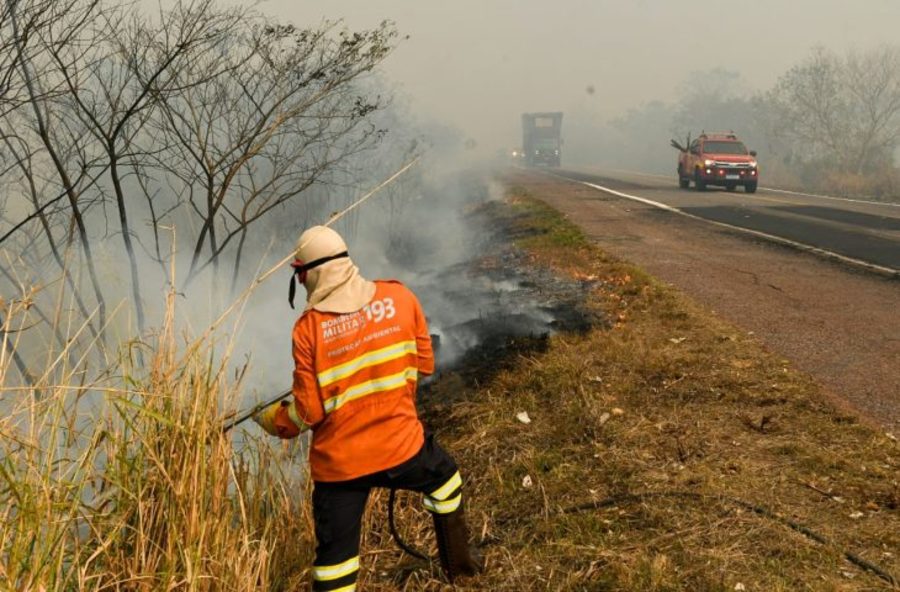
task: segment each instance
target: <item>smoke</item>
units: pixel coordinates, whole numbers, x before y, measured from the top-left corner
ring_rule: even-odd
[[[477,214],[479,207],[497,197],[498,192],[489,170],[468,161],[462,152],[432,142],[432,147],[409,175],[371,198],[352,215],[333,227],[345,238],[351,256],[365,278],[399,280],[412,289],[420,299],[432,333],[438,336],[441,346],[438,361],[444,367],[451,365],[466,350],[481,341],[476,334],[459,329],[469,321],[496,314],[503,306],[502,294],[517,288],[514,281],[479,276],[474,265],[500,238],[485,218]],[[289,386],[293,366],[290,344],[292,326],[299,313],[287,306],[287,285],[290,272],[286,269],[282,278],[276,277],[252,296],[242,316],[241,337],[235,350],[236,360],[249,355],[251,362],[246,381],[249,399],[283,390]],[[308,223],[284,226],[277,242],[289,249]],[[311,216],[313,220],[323,221],[341,200],[335,197]],[[297,299],[302,303],[304,294],[301,288]]]
[[[176,292],[176,320],[184,340],[202,333],[255,277],[289,253],[302,229],[327,219],[418,154],[424,158],[416,168],[337,225],[365,277],[400,279],[418,292],[449,363],[480,342],[493,319],[524,315],[504,324],[538,332],[556,320],[526,278],[492,271],[473,275],[474,264],[500,242],[501,231],[477,211],[501,192],[481,163],[489,157],[521,145],[520,114],[531,111],[564,111],[563,164],[594,164],[671,173],[676,159],[667,139],[703,127],[733,128],[767,159],[767,147],[754,132],[749,93],[770,87],[815,45],[826,41],[835,48],[892,41],[899,8],[889,3],[863,14],[848,5],[803,0],[790,6],[766,0],[754,12],[777,11],[781,18],[768,23],[767,43],[748,48],[731,27],[710,27],[697,34],[693,15],[682,7],[649,0],[635,3],[573,1],[567,8],[529,0],[510,5],[463,2],[426,6],[405,0],[386,3],[301,3],[270,0],[259,7],[276,21],[305,26],[343,17],[349,29],[373,28],[386,19],[393,19],[404,38],[375,75],[369,73],[341,98],[391,96],[393,101],[371,119],[373,137],[383,138],[375,149],[361,149],[302,191],[298,198],[269,212],[248,235],[230,243],[219,263],[186,283],[200,218],[187,207],[172,211],[160,224],[150,204],[161,205],[172,190],[167,179],[126,180],[132,231],[138,246],[138,272],[151,333],[163,318],[166,293]],[[217,356],[229,353],[234,371],[246,362],[245,396],[249,401],[287,388],[291,377],[290,330],[298,313],[286,306],[288,268],[263,284],[227,320],[215,337]],[[129,272],[107,182],[101,179],[93,194],[88,233],[95,241],[98,272],[110,313],[104,362],[112,364],[125,343],[135,335]],[[28,235],[19,254],[11,253],[4,262],[6,295],[29,296],[18,287],[36,285],[61,294],[60,317],[71,326],[55,337],[47,321],[33,326],[16,348],[39,369],[52,342],[64,343],[69,332],[92,343],[89,331],[79,331],[79,305],[46,257],[28,259]],[[91,294],[77,240],[67,239],[63,220],[55,228],[79,289]],[[728,7],[711,7],[705,16],[712,22],[728,22],[733,11]],[[11,200],[3,214],[14,222],[24,211]],[[239,244],[243,252],[239,270],[232,262]],[[327,148],[308,157],[322,158]],[[9,183],[4,192],[19,190]],[[808,14],[818,15],[812,26]]]
[[[589,285],[560,279],[548,270],[534,269],[511,244],[511,236],[497,215],[497,203],[504,194],[491,169],[472,159],[454,138],[439,133],[433,136],[422,134],[423,143],[430,147],[411,174],[370,199],[352,215],[334,227],[345,238],[351,256],[367,279],[394,279],[405,283],[419,298],[436,341],[438,370],[455,369],[471,351],[482,346],[502,347],[504,339],[544,335],[560,329],[581,331],[593,321],[582,307]],[[289,270],[277,278],[253,295],[243,315],[241,336],[235,349],[236,360],[248,355],[251,361],[245,382],[247,403],[286,389],[290,384],[292,365],[289,336],[298,313],[289,309],[286,302]],[[277,242],[289,249],[306,225],[283,225]],[[311,218],[322,221],[336,207],[335,200],[326,201]]]
[[[417,116],[403,97],[378,76],[366,76],[338,98],[362,105],[365,97],[377,97],[382,107],[360,124],[360,134],[377,142],[358,143],[355,136],[337,136],[345,143],[314,147],[303,156],[313,162],[340,154],[342,158],[316,176],[312,185],[298,187],[296,197],[278,204],[244,232],[235,233],[234,224],[241,221],[241,198],[225,202],[215,223],[203,209],[205,187],[192,187],[201,177],[188,161],[182,169],[176,159],[165,167],[136,161],[135,174],[123,176],[122,189],[128,200],[129,232],[136,247],[133,266],[123,249],[111,181],[103,174],[86,191],[82,213],[96,274],[86,275],[86,255],[70,234],[65,253],[68,277],[46,265],[27,265],[30,261],[46,263],[51,255],[34,221],[36,231],[5,247],[9,269],[18,277],[6,278],[6,295],[20,293],[23,303],[34,285],[41,311],[58,311],[58,324],[49,316],[23,333],[14,350],[33,368],[40,368],[61,381],[77,370],[82,381],[117,386],[123,372],[146,371],[141,364],[152,358],[156,334],[166,322],[167,302],[174,297],[174,324],[182,346],[192,343],[226,311],[230,311],[211,336],[212,365],[225,364],[228,376],[241,376],[245,405],[284,390],[292,383],[291,330],[299,313],[287,307],[288,267],[256,287],[245,301],[234,302],[239,293],[292,251],[297,238],[306,227],[326,221],[416,156],[422,157],[418,165],[335,225],[347,241],[353,257],[367,278],[398,278],[418,292],[436,332],[444,333],[492,310],[496,293],[510,290],[469,278],[469,266],[493,240],[491,227],[471,212],[499,193],[464,134],[439,122]],[[272,154],[241,169],[239,181],[229,189],[244,197],[279,176],[275,167],[282,149],[292,148],[289,132],[272,147]],[[101,336],[86,321],[99,300],[94,292],[101,292],[107,308]],[[471,335],[444,349],[448,361],[478,341]],[[137,296],[147,321],[142,335],[135,318],[134,275],[142,286]],[[162,142],[149,127],[131,140],[148,145]],[[17,184],[5,187],[13,205],[24,199]],[[228,141],[227,130],[211,130],[211,140]],[[64,346],[72,352],[70,363],[55,354]],[[64,211],[60,211],[55,236],[62,237]],[[80,397],[80,404],[89,405],[103,396]],[[221,249],[209,265],[205,263],[209,252]],[[14,385],[14,371],[5,376],[5,385]],[[459,294],[471,289],[472,297],[461,300]],[[52,326],[62,327],[54,338]]]
[[[479,2],[472,0],[428,4],[407,0],[374,3],[343,0],[321,3],[269,0],[261,6],[268,13],[297,22],[313,22],[338,15],[353,27],[371,26],[388,17],[410,39],[401,44],[385,65],[386,75],[403,84],[418,112],[455,126],[476,142],[484,155],[492,156],[498,148],[513,149],[521,145],[519,115],[528,111],[564,111],[564,137],[594,122],[604,124],[655,100],[670,104],[677,101],[682,86],[692,71],[723,69],[740,72],[750,90],[770,88],[781,74],[803,59],[812,47],[824,45],[840,53],[850,48],[863,49],[896,41],[895,23],[900,21],[900,3],[885,1],[871,1],[863,12],[850,3],[831,0],[759,1],[743,12],[728,4],[704,5],[702,17],[682,4],[657,0],[614,2],[610,0],[570,0],[554,3],[538,0]],[[667,145],[669,129],[663,129],[661,143]]]

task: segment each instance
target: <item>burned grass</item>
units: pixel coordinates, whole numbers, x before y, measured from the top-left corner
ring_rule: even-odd
[[[728,590],[809,591],[892,590],[885,575],[900,575],[900,448],[896,439],[831,406],[810,378],[733,326],[724,323],[668,287],[593,248],[564,218],[519,188],[511,188],[505,204],[493,204],[491,213],[528,255],[529,264],[590,285],[588,305],[602,321],[586,332],[561,332],[546,338],[546,348],[505,352],[500,365],[475,382],[451,375],[433,385],[425,420],[460,461],[466,482],[470,527],[486,558],[487,573],[457,587],[474,590],[558,590],[723,591]],[[436,571],[394,551],[385,527],[372,523],[365,546],[365,590],[438,590],[444,587]],[[429,521],[412,497],[402,497],[399,521],[404,538],[424,549],[431,539]],[[848,560],[848,552],[883,571],[880,576]],[[807,527],[828,542],[819,542],[790,525]],[[383,504],[373,506],[371,520],[381,519]],[[526,411],[529,424],[516,417]]]
[[[548,351],[550,334],[561,332],[583,334],[607,320],[602,311],[590,304],[590,295],[596,280],[590,281],[558,274],[550,267],[534,265],[533,257],[519,245],[519,241],[566,233],[567,229],[550,226],[531,228],[524,220],[546,220],[529,212],[512,210],[499,201],[485,201],[467,211],[467,221],[474,226],[493,230],[478,243],[478,258],[457,264],[432,279],[442,288],[439,297],[452,300],[459,318],[430,318],[438,364],[437,377],[444,382],[462,380],[470,387],[486,384],[501,371],[514,368],[521,359]],[[434,288],[426,285],[413,285],[414,289],[427,304]],[[419,391],[426,401],[430,396],[430,388],[426,386]]]

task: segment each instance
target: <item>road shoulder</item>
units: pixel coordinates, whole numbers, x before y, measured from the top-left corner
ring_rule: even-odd
[[[486,559],[486,574],[456,586],[465,590],[734,590],[853,590],[887,589],[883,578],[846,560],[851,551],[886,573],[900,572],[900,490],[895,480],[900,467],[900,448],[893,436],[867,426],[823,399],[818,384],[736,326],[717,317],[675,289],[597,248],[571,223],[538,200],[544,190],[506,178],[509,191],[496,223],[499,233],[511,227],[516,245],[527,253],[530,264],[591,285],[589,300],[602,322],[586,333],[560,333],[549,338],[546,349],[522,351],[484,380],[445,375],[434,385],[423,416],[461,465],[471,530]],[[385,549],[376,551],[366,590],[443,589],[439,582],[416,570],[414,562]],[[400,524],[423,524],[417,499],[401,497]],[[431,542],[427,528],[403,532],[420,549]],[[783,518],[810,528],[828,542],[824,545],[793,529]],[[389,535],[383,527],[373,535],[386,548]]]
[[[565,214],[605,251],[641,266],[657,278],[670,283],[713,312],[756,336],[761,342],[819,380],[836,403],[845,405],[875,423],[897,431],[900,425],[900,346],[900,282],[823,260],[815,256],[662,211],[538,173],[517,172],[511,180],[527,186],[535,195]]]

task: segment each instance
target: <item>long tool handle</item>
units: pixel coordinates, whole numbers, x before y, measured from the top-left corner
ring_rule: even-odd
[[[419,161],[422,155],[418,155],[392,175],[346,208],[330,217],[323,226],[330,226],[339,220],[346,214],[354,209],[394,181]],[[236,305],[244,300],[256,286],[264,281],[277,270],[294,257],[293,252],[256,279],[245,291],[210,327],[207,332],[219,324]],[[234,427],[245,421],[262,409],[283,399],[290,395],[290,390],[278,396],[243,413],[223,427],[223,433],[227,432]]]
[[[265,408],[286,398],[292,394],[292,390],[288,390],[273,398],[257,405],[251,409],[241,414],[223,426],[223,433],[226,433],[233,428],[251,418],[258,412]]]

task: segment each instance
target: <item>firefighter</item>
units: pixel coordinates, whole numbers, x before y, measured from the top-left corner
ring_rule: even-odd
[[[372,487],[403,489],[423,493],[423,505],[432,514],[442,568],[451,583],[456,576],[472,576],[481,568],[470,552],[462,498],[462,480],[454,459],[425,431],[416,413],[415,400],[417,378],[433,373],[434,359],[430,336],[420,304],[414,294],[398,281],[367,281],[349,257],[345,243],[336,231],[319,225],[304,232],[297,243],[290,294],[292,308],[296,278],[307,290],[307,306],[293,328],[293,400],[276,403],[260,411],[253,419],[267,432],[281,438],[293,438],[308,429],[313,430],[309,458],[314,485],[313,508],[317,546],[312,574],[314,591],[355,591],[358,571],[361,519]]]

